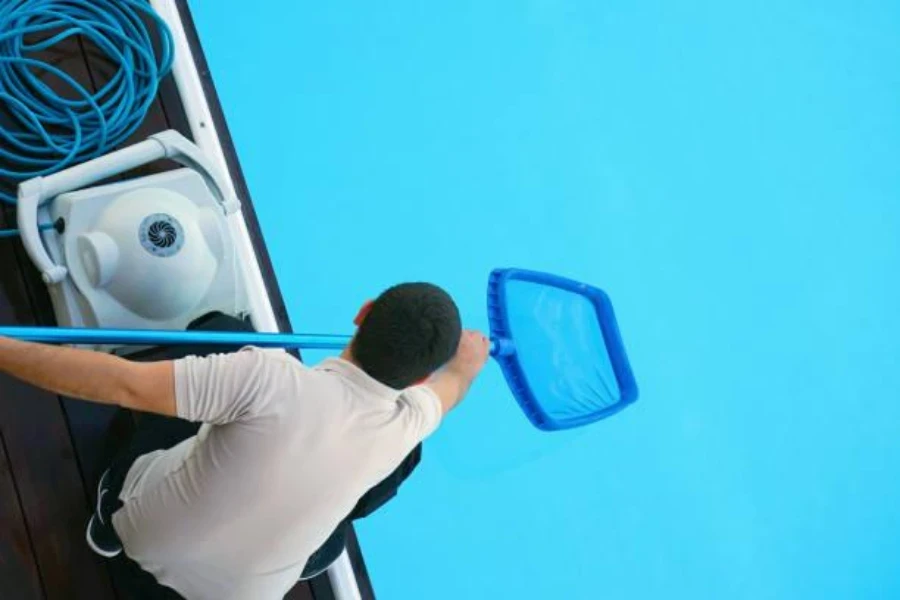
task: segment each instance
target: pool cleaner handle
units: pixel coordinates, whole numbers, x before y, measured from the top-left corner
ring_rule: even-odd
[[[0,327],[0,336],[26,341],[54,344],[97,345],[126,345],[153,346],[195,344],[205,344],[237,347],[252,346],[267,348],[288,348],[326,350],[342,350],[350,341],[352,336],[322,334],[194,331],[121,329],[70,328],[18,326]],[[510,351],[508,342],[492,340],[491,356]]]

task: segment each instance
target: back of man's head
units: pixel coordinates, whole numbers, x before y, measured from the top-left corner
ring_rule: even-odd
[[[394,389],[403,389],[426,378],[452,358],[458,348],[462,328],[458,308],[448,293],[439,287],[428,283],[405,283],[387,289],[365,310],[353,341],[351,352],[354,360],[369,376]]]

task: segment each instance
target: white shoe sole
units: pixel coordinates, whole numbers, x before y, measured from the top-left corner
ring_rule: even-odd
[[[95,515],[92,515],[89,521],[86,531],[86,540],[90,548],[97,554],[107,558],[113,558],[119,555],[122,551],[121,549],[114,551],[103,550],[95,544],[91,536],[91,530],[94,520]]]
[[[103,484],[109,471],[108,468],[101,477],[97,489],[97,505],[94,513],[91,517],[87,526],[86,533],[86,540],[90,548],[97,554],[107,558],[113,558],[119,555],[122,550],[110,551],[99,548],[94,542],[91,536],[91,531],[94,520],[96,516],[101,514],[101,502],[104,494],[106,493],[103,489]]]

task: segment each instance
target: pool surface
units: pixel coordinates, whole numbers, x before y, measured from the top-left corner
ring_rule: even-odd
[[[390,600],[500,599],[879,599],[900,597],[900,238],[900,4],[884,1],[591,2],[546,0],[479,2],[260,2],[193,0],[191,5],[295,327],[315,332],[350,332],[357,305],[396,281],[426,279],[453,292],[470,326],[486,327],[484,291],[491,268],[509,265],[554,272],[601,286],[612,299],[642,394],[637,403],[616,416],[583,429],[550,434],[535,430],[520,412],[492,363],[467,400],[425,445],[423,463],[392,504],[357,526],[377,597]]]

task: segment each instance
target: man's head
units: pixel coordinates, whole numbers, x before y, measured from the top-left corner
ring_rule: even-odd
[[[356,319],[358,329],[349,350],[351,360],[373,378],[394,389],[403,389],[426,378],[452,358],[458,348],[461,335],[461,320],[457,306],[447,292],[437,286],[426,283],[404,283],[386,290],[375,300],[366,304],[360,311]]]

